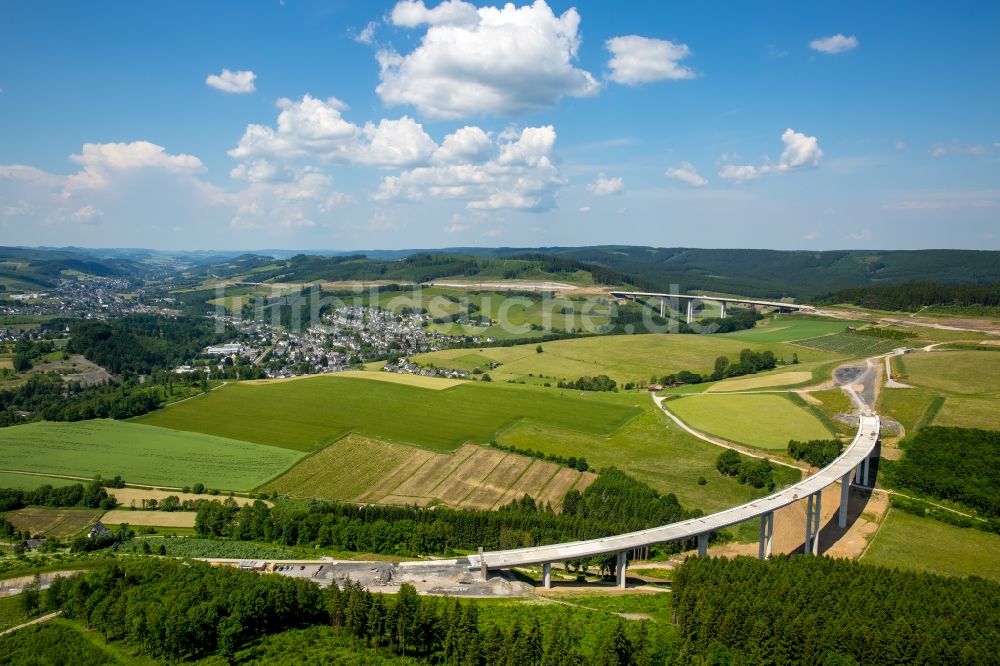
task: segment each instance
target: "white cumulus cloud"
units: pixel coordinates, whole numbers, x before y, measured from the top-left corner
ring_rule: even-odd
[[[256,74],[252,71],[247,70],[233,71],[224,68],[220,74],[212,74],[207,77],[205,83],[209,86],[223,92],[237,94],[245,94],[255,92],[255,84]]]
[[[469,210],[495,210],[508,209],[530,211],[543,211],[554,207],[557,190],[566,182],[552,162],[551,155],[556,138],[555,129],[550,126],[524,128],[515,138],[499,138],[498,142],[490,142],[487,160],[479,162],[444,163],[418,167],[384,178],[377,193],[372,197],[378,201],[402,200],[421,201],[428,198],[464,201]]]
[[[931,155],[936,158],[951,154],[962,155],[970,155],[977,156],[986,154],[987,150],[985,146],[978,144],[966,144],[953,139],[951,142],[934,144],[931,149]]]
[[[839,33],[831,36],[815,39],[809,42],[809,47],[816,51],[832,55],[842,53],[856,48],[859,44],[858,39],[854,36],[847,36]]]
[[[654,81],[688,79],[693,78],[697,75],[689,68],[678,63],[690,54],[689,46],[665,40],[634,35],[627,35],[608,39],[605,44],[612,56],[608,64],[611,71],[608,77],[612,82],[633,86]]]
[[[785,147],[776,164],[766,160],[761,166],[749,165],[737,165],[726,163],[721,166],[719,173],[720,178],[742,182],[755,179],[767,173],[785,172],[811,166],[818,166],[823,155],[823,151],[819,146],[817,137],[806,135],[789,128],[782,133],[781,139]]]
[[[70,159],[83,167],[81,171],[68,177],[67,184],[68,189],[87,188],[100,188],[108,184],[110,173],[144,169],[154,169],[174,173],[196,173],[204,170],[204,166],[199,158],[186,154],[170,155],[163,147],[147,141],[136,141],[129,143],[85,143],[80,154],[71,155]]]
[[[606,177],[604,173],[600,173],[596,181],[588,186],[588,190],[596,196],[606,196],[619,194],[624,191],[624,180],[620,177]]]
[[[585,97],[596,94],[599,86],[591,74],[575,66],[580,41],[578,12],[573,7],[557,17],[544,0],[536,0],[532,5],[477,8],[469,3],[453,0],[428,9],[422,0],[406,0],[396,5],[389,19],[396,25],[409,28],[427,27],[419,45],[407,55],[384,49],[377,53],[381,82],[375,89],[386,105],[413,105],[425,116],[436,119],[453,119],[482,115],[510,115],[554,107],[565,96]]]
[[[692,186],[699,187],[707,185],[708,181],[699,173],[694,165],[685,161],[678,167],[674,167],[668,168],[665,172],[665,177],[680,181]]]

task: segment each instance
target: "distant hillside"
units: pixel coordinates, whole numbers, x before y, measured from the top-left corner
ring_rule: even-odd
[[[576,248],[541,248],[530,251],[601,265],[632,277],[636,283],[660,290],[668,290],[671,284],[678,284],[681,291],[699,290],[725,292],[776,298],[790,296],[801,300],[845,288],[919,281],[931,281],[943,284],[982,284],[1000,281],[1000,252],[961,250],[873,251],[826,251],[822,252],[728,249],[659,248],[626,246],[601,246]],[[488,251],[495,255],[524,253],[522,249]]]
[[[843,289],[931,280],[942,285],[1000,283],[1000,251],[935,250],[901,251],[796,251],[599,246],[574,248],[454,248],[432,251],[400,251],[334,256],[297,255],[263,270],[265,259],[257,256],[254,281],[389,280],[421,282],[443,278],[549,280],[583,284],[630,285],[643,290],[668,291],[675,283],[682,292],[697,290],[776,298],[791,297],[801,300]]]
[[[69,273],[79,273],[103,277],[124,277],[133,276],[142,272],[142,266],[128,259],[113,258],[105,259],[88,253],[66,250],[0,247],[0,284],[8,291],[28,291],[51,288],[63,276]]]

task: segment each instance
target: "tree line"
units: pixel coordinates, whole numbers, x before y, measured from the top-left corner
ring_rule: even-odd
[[[725,476],[736,477],[739,483],[749,485],[755,488],[765,488],[769,491],[773,491],[775,487],[773,476],[773,464],[765,458],[752,458],[741,455],[738,451],[731,449],[726,449],[717,456],[716,469]]]
[[[588,663],[629,666],[663,661],[648,637],[646,623],[618,623],[598,636],[596,654],[584,655],[580,632],[567,624],[567,610],[556,614],[543,625],[537,618],[523,624],[516,620],[507,628],[482,626],[476,602],[418,596],[413,585],[403,584],[396,595],[373,594],[351,580],[322,589],[311,581],[272,575],[257,575],[190,561],[138,559],[108,563],[92,571],[54,580],[42,599],[43,611],[59,611],[101,633],[107,641],[120,641],[137,654],[168,662],[196,660],[215,654],[232,663],[238,650],[256,639],[298,627],[326,625],[338,636],[347,637],[358,652],[381,648],[389,654],[414,658],[421,663],[480,666],[581,666]]]
[[[881,310],[916,311],[923,307],[937,305],[1000,307],[1000,283],[947,285],[934,282],[909,282],[904,284],[851,288],[839,290],[816,297],[812,301],[817,304],[828,304],[847,303]]]
[[[843,449],[843,444],[838,440],[811,440],[802,442],[795,440],[789,440],[787,450],[792,459],[803,461],[817,468],[825,467],[840,455]]]
[[[675,572],[672,595],[677,633],[683,640],[678,657],[679,663],[746,664],[905,664],[974,664],[995,663],[997,646],[1000,642],[1000,626],[994,621],[1000,604],[1000,585],[980,578],[961,579],[868,566],[850,560],[782,555],[765,562],[749,558],[691,558]]]
[[[318,546],[347,551],[414,556],[431,553],[447,554],[472,551],[481,546],[491,550],[531,546],[602,537],[666,524],[701,515],[700,511],[685,510],[673,494],[663,495],[614,468],[606,469],[583,493],[573,490],[567,493],[562,513],[556,513],[548,504],[540,505],[528,495],[494,511],[462,510],[439,507],[429,510],[411,506],[357,505],[334,502],[308,501],[281,501],[272,508],[260,501],[240,507],[231,499],[201,503],[197,510],[195,528],[198,535],[293,545]],[[687,544],[674,543],[662,547],[666,551],[677,552]],[[610,571],[610,561],[594,561],[598,568]]]
[[[590,467],[585,458],[572,456],[566,457],[555,454],[538,451],[531,449],[524,449],[514,446],[501,444],[495,440],[491,440],[490,446],[497,449],[524,456],[552,462],[572,468],[582,472],[588,471]]]
[[[881,462],[885,482],[896,487],[914,490],[934,498],[955,501],[972,508],[989,517],[1000,517],[1000,432],[976,429],[933,426],[920,429],[916,434],[904,439],[899,446],[905,452],[901,460]]]

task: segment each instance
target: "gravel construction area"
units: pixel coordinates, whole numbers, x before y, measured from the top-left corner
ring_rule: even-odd
[[[532,592],[532,587],[514,578],[508,571],[491,572],[488,580],[483,581],[478,571],[469,570],[467,559],[425,562],[407,562],[401,563],[379,562],[340,562],[313,567],[316,571],[309,577],[324,587],[335,581],[341,585],[348,579],[358,582],[372,592],[395,592],[404,582],[413,585],[420,594],[486,597],[507,597],[524,596]]]

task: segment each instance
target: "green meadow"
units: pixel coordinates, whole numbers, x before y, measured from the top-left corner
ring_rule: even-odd
[[[108,479],[118,474],[130,483],[177,487],[201,482],[207,486],[224,490],[247,491],[272,478],[293,464],[302,454],[292,450],[240,441],[204,434],[197,434],[121,421],[96,420],[67,423],[61,422],[39,422],[0,429],[0,468],[5,469],[89,477],[100,475]]]
[[[597,468],[615,466],[644,481],[663,493],[673,492],[685,507],[714,511],[737,505],[767,494],[766,489],[756,489],[738,483],[735,478],[722,476],[715,467],[720,448],[689,435],[663,414],[646,395],[620,394],[615,398],[620,402],[639,405],[643,412],[609,437],[592,437],[579,432],[524,422],[504,431],[499,438],[500,443],[559,455],[585,457],[590,465]],[[779,486],[799,481],[799,470],[776,466],[775,479]],[[705,477],[705,485],[697,484],[699,477]],[[703,400],[716,400],[720,397],[710,397]],[[704,398],[689,398],[693,401]]]
[[[822,361],[837,358],[836,354],[792,346],[781,342],[762,344],[752,343],[722,335],[645,334],[602,336],[541,343],[543,352],[538,354],[535,343],[498,348],[468,349],[453,349],[414,356],[414,362],[470,370],[477,367],[489,372],[494,380],[513,380],[540,383],[604,374],[621,383],[633,381],[649,381],[652,376],[658,377],[685,369],[700,373],[710,372],[716,357],[724,355],[735,361],[743,348],[750,348],[756,351],[771,350],[780,358],[790,361],[794,352],[803,361]],[[493,370],[488,370],[490,362],[501,364]]]
[[[930,518],[918,517],[892,508],[861,559],[864,563],[956,576],[979,576],[1000,582],[1000,558],[995,556],[1000,550],[1000,536],[974,529],[952,526]]]
[[[759,448],[783,451],[790,440],[830,439],[833,434],[818,418],[783,395],[775,394],[712,394],[706,393],[678,398],[664,403],[665,407],[695,429],[735,442]]]
[[[501,430],[522,420],[574,430],[594,436],[608,436],[640,412],[638,408],[608,400],[600,394],[536,389],[530,387],[471,382],[440,391],[355,377],[320,376],[291,381],[230,384],[194,399],[179,403],[137,419],[140,423],[219,436],[301,451],[310,451],[348,432],[424,447],[436,451],[451,451],[466,442],[488,443]]]
[[[25,490],[29,490],[48,485],[55,487],[70,485],[80,483],[80,481],[54,477],[42,476],[9,472],[0,472],[0,488],[15,488]]]

